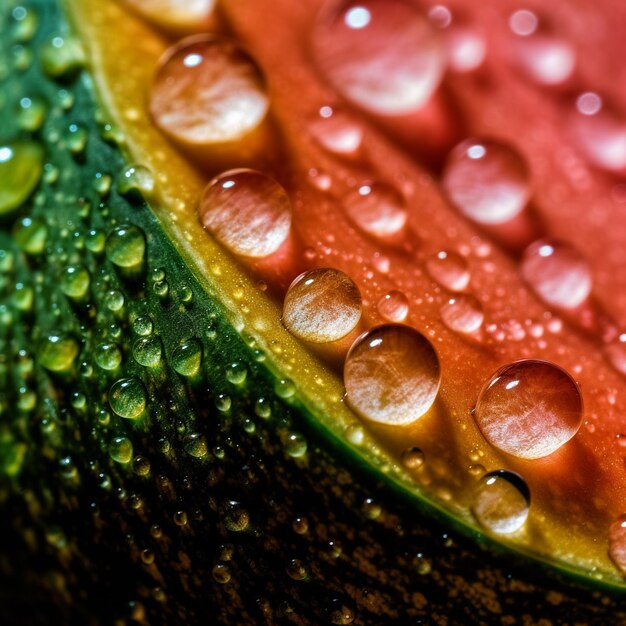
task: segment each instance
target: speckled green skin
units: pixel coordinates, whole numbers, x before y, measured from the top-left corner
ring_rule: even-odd
[[[35,39],[21,45],[33,54],[26,70],[11,69],[16,55],[8,3],[1,5],[0,142],[31,137],[45,145],[46,161],[59,169],[58,181],[51,182],[50,169],[30,202],[0,224],[0,384],[0,624],[341,624],[626,624],[623,596],[564,578],[547,568],[480,545],[477,539],[461,535],[398,494],[366,467],[358,466],[319,432],[303,407],[277,397],[261,353],[227,324],[217,297],[203,293],[143,201],[123,199],[114,188],[102,196],[95,191],[96,172],[117,175],[125,163],[95,107],[87,73],[63,84],[42,76],[38,50],[51,34],[65,28],[54,0],[32,2],[41,20]],[[147,251],[143,265],[132,271],[116,269],[86,234],[93,228],[106,234],[123,222],[137,225],[146,233]],[[147,391],[147,410],[137,421],[119,418],[110,409],[106,395],[113,382],[124,377],[140,378]],[[52,373],[43,368],[37,357],[41,340],[52,331],[71,333],[81,350],[68,372]],[[142,367],[132,357],[137,316],[149,316],[165,351],[158,367]],[[50,112],[43,129],[33,135],[19,131],[13,112],[22,96],[39,96],[48,102]],[[25,254],[17,245],[13,229],[26,216],[40,218],[47,228],[46,248],[39,254]],[[201,373],[188,380],[170,368],[174,349],[191,338],[202,343]],[[67,264],[83,263],[92,275],[88,296],[75,302],[62,293],[59,279]],[[123,353],[122,365],[112,372],[99,367],[93,357],[97,344],[118,343]],[[133,462],[124,464],[111,459],[110,446],[115,437],[127,437],[133,444]],[[72,154],[63,139],[70,123],[87,130],[85,151]],[[230,383],[225,374],[234,361],[245,363],[248,374],[243,384]],[[296,432],[307,440],[307,453],[294,459],[288,438]],[[125,305],[118,311],[109,310],[106,293],[114,288],[124,293]],[[191,434],[206,442],[206,456],[194,457]],[[268,418],[257,406],[261,397],[272,410]],[[22,295],[30,286],[34,295],[32,306]],[[37,396],[33,405],[23,399],[28,391]]]

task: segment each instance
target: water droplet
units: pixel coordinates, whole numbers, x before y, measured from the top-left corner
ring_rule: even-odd
[[[153,331],[154,326],[152,321],[149,316],[138,316],[134,321],[132,325],[133,332],[138,335],[142,336],[146,336],[150,335]]]
[[[146,248],[146,243],[145,236],[142,230],[136,226],[132,225],[123,225],[114,229],[107,237],[105,247],[107,257],[114,265],[124,268],[131,268],[140,265],[143,261]]]
[[[292,380],[288,378],[278,380],[275,384],[275,391],[278,396],[285,399],[292,397],[296,391],[296,387]]]
[[[38,218],[23,217],[15,225],[13,231],[14,238],[17,244],[22,251],[30,255],[39,255],[44,251],[48,233],[47,227],[44,221]]]
[[[430,276],[442,286],[452,291],[462,291],[468,286],[470,279],[470,273],[466,259],[457,253],[453,252],[440,251],[426,262],[426,267]]]
[[[403,292],[396,290],[392,290],[383,296],[379,301],[377,307],[378,311],[382,317],[391,322],[403,322],[406,318],[409,312],[409,304],[408,299]]]
[[[14,41],[25,43],[31,41],[36,34],[39,23],[39,18],[37,14],[33,9],[22,6],[17,6],[11,11],[11,16],[13,21],[12,28],[12,34]]]
[[[104,298],[104,304],[106,308],[113,312],[118,312],[122,310],[124,306],[125,300],[123,293],[118,290],[114,289],[107,292]]]
[[[45,102],[41,98],[33,97],[34,98],[24,97],[20,99],[17,112],[17,121],[20,128],[25,131],[34,133],[41,129],[45,121],[47,114],[47,107]]]
[[[135,201],[142,201],[145,197],[149,197],[154,193],[155,183],[154,178],[151,171],[147,167],[140,165],[131,165],[124,168],[118,176],[117,187],[119,193]]]
[[[344,381],[349,403],[359,413],[369,419],[386,424],[399,425],[412,423],[428,411],[436,399],[441,379],[438,357],[433,347],[425,337],[411,327],[391,324],[377,327],[362,335],[352,346],[346,358],[344,370]]]
[[[242,532],[246,530],[250,522],[250,517],[248,512],[238,501],[229,501],[225,507],[224,524],[227,529],[232,532]]]
[[[304,273],[295,279],[289,288],[283,306],[283,323],[292,334],[304,340],[319,343],[335,341],[344,337],[355,328],[361,317],[361,295],[356,285],[348,276],[339,270],[323,268],[317,268]]]
[[[10,213],[22,206],[35,190],[41,178],[43,171],[43,148],[38,144],[31,141],[16,141],[11,143],[0,146],[0,217]]]
[[[85,242],[87,249],[95,253],[100,253],[104,250],[106,238],[103,232],[96,229],[91,229],[87,234]]]
[[[314,30],[312,39],[315,58],[322,73],[338,92],[356,104],[372,112],[387,115],[407,114],[420,108],[427,102],[440,83],[445,67],[445,55],[437,33],[415,5],[407,0],[366,0],[359,2],[343,0],[330,5],[330,10],[322,13]]]
[[[570,127],[573,138],[587,159],[595,166],[612,172],[623,173],[626,169],[626,117],[604,101],[599,94],[592,92],[587,92],[580,95],[577,99],[575,108],[570,118]]]
[[[568,244],[547,240],[541,240],[530,245],[524,252],[521,262],[520,269],[523,278],[541,299],[549,305],[569,309],[575,308],[582,304],[588,297],[592,288],[592,279],[590,267],[587,262],[579,252]]]
[[[506,470],[500,470],[486,475],[479,480],[473,494],[471,509],[474,516],[483,527],[495,533],[502,534],[514,533],[523,527],[528,517],[530,502],[530,492],[523,478],[517,474]]]
[[[242,385],[245,381],[247,377],[247,368],[244,362],[234,362],[229,365],[226,371],[226,377],[229,382],[236,385]]]
[[[182,344],[175,349],[172,355],[171,363],[174,370],[179,374],[183,376],[190,377],[194,376],[199,372],[202,359],[202,347],[199,341],[192,339]]]
[[[133,446],[131,441],[124,437],[116,437],[109,443],[109,455],[116,462],[124,464],[130,463],[133,453]]]
[[[450,69],[459,73],[466,73],[474,71],[482,65],[485,59],[487,52],[487,45],[485,39],[480,32],[469,26],[465,25],[453,25],[446,31],[446,43],[448,62]]]
[[[255,404],[255,411],[256,415],[264,419],[268,419],[271,415],[271,406],[269,401],[265,398],[259,398]]]
[[[384,183],[374,182],[372,183],[364,184],[348,194],[344,199],[344,206],[346,213],[352,222],[363,231],[373,236],[383,238],[395,235],[405,227],[407,220],[407,212],[405,200],[398,190]]]
[[[212,572],[213,579],[219,584],[227,584],[231,579],[231,575],[229,567],[223,563],[218,563],[213,567]]]
[[[103,199],[108,197],[111,189],[112,179],[110,175],[101,172],[97,172],[94,177],[93,184],[93,188],[96,193]]]
[[[162,352],[162,346],[160,338],[157,336],[149,336],[147,337],[142,337],[136,341],[133,347],[133,357],[137,363],[145,367],[155,367],[160,363]]]
[[[286,567],[286,571],[289,577],[296,581],[301,581],[307,578],[308,574],[307,568],[301,560],[297,559],[293,559],[288,562]]]
[[[228,248],[237,254],[250,257],[264,257],[276,252],[288,237],[291,225],[291,204],[286,192],[280,184],[262,173],[247,169],[227,171],[211,181],[204,191],[199,208],[199,215],[202,225]]]
[[[259,125],[266,115],[269,105],[264,79],[255,61],[234,42],[212,36],[202,35],[187,38],[166,52],[159,65],[153,85],[150,100],[150,111],[157,125],[175,139],[192,144],[211,144],[231,141],[240,139]]]
[[[405,467],[409,469],[418,469],[423,465],[424,461],[424,455],[423,451],[419,448],[415,447],[410,447],[405,450],[402,454],[402,462]]]
[[[88,269],[81,265],[73,265],[66,267],[61,276],[60,286],[63,293],[70,298],[77,299],[83,298],[88,292],[91,278]]]
[[[484,315],[482,307],[480,303],[474,296],[465,294],[460,294],[450,299],[441,307],[440,315],[443,322],[450,330],[460,333],[471,334],[478,330],[484,321]]]
[[[145,389],[141,381],[136,378],[126,378],[116,381],[111,387],[108,394],[109,405],[114,412],[121,417],[129,419],[136,419],[143,413],[146,407],[147,397]]]
[[[41,60],[43,69],[46,74],[51,77],[58,80],[70,80],[74,78],[82,68],[86,62],[86,58],[84,50],[80,42],[77,38],[66,35],[55,35],[43,46],[41,54]]]
[[[70,124],[65,134],[65,144],[71,153],[76,156],[82,155],[84,153],[88,139],[88,133],[86,129],[76,124]]]
[[[211,14],[215,5],[215,0],[127,0],[125,1],[142,15],[156,24],[178,32],[181,32],[200,29],[204,30],[208,18]]]
[[[117,344],[111,343],[104,343],[97,345],[94,354],[94,360],[99,367],[105,370],[115,370],[121,365],[122,359],[122,353],[120,348]]]
[[[190,455],[197,458],[205,458],[208,453],[208,448],[206,439],[202,434],[196,433],[191,433],[185,438],[184,447],[186,452]]]
[[[609,526],[609,556],[615,565],[622,574],[626,574],[626,515],[622,515]]]
[[[525,162],[519,154],[510,146],[490,140],[473,140],[465,141],[455,147],[448,157],[443,171],[442,186],[456,208],[468,218],[480,224],[498,224],[508,222],[522,212],[530,196],[530,175]]]
[[[583,403],[579,387],[568,373],[556,365],[545,361],[528,359],[515,362],[505,366],[496,372],[481,390],[476,406],[474,417],[484,437],[495,447],[507,453],[520,458],[533,459],[544,457],[556,451],[576,434],[582,422]]]
[[[58,372],[66,371],[70,369],[80,350],[79,344],[74,338],[69,335],[60,333],[51,333],[40,343],[38,353],[38,363],[49,371]]]
[[[350,155],[356,153],[360,148],[363,137],[363,130],[361,126],[351,115],[340,109],[336,109],[329,106],[324,106],[319,109],[319,114],[309,122],[308,129],[317,142],[324,148],[330,152],[343,155]]]
[[[307,451],[307,442],[304,436],[299,433],[292,433],[285,435],[284,444],[285,450],[288,455],[294,458],[298,458],[304,456]]]

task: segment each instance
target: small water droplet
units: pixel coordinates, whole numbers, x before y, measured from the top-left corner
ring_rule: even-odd
[[[440,312],[442,321],[449,329],[459,333],[471,334],[478,330],[481,326],[484,320],[484,315],[482,307],[480,303],[474,296],[466,294],[459,294],[447,301],[442,307]]]
[[[240,169],[226,172],[211,181],[204,191],[199,208],[199,217],[202,225],[228,248],[237,254],[250,257],[265,257],[277,251],[288,237],[291,225],[291,204],[289,198],[281,185],[262,173],[247,169]]]
[[[153,331],[154,327],[152,320],[149,316],[138,316],[134,321],[132,325],[133,332],[138,335],[142,336],[146,336],[150,335]]]
[[[39,183],[43,172],[43,148],[38,144],[31,141],[16,141],[11,143],[0,145],[0,217],[8,214],[21,207],[32,194]]]
[[[247,377],[247,368],[245,363],[237,361],[230,364],[226,371],[226,377],[229,382],[236,385],[242,385],[245,381]]]
[[[131,441],[124,437],[115,437],[109,445],[109,455],[116,462],[124,464],[130,463],[133,453],[133,446]]]
[[[278,396],[285,399],[292,397],[296,391],[296,387],[291,379],[286,378],[278,380],[275,384],[275,391]]]
[[[454,252],[440,251],[426,262],[426,267],[430,276],[442,286],[452,291],[462,291],[468,286],[470,279],[470,274],[468,264],[465,258]]]
[[[498,224],[508,222],[522,212],[530,196],[530,174],[524,160],[513,148],[505,144],[489,140],[479,140],[471,139],[463,142],[454,148],[447,159],[442,176],[442,186],[452,202],[460,212],[473,221],[482,224]]]
[[[182,344],[175,349],[172,355],[171,363],[174,370],[180,375],[188,377],[193,377],[199,372],[202,360],[202,347],[199,341],[192,339]]]
[[[138,364],[147,367],[155,367],[160,363],[162,354],[162,344],[160,338],[157,336],[147,336],[138,339],[133,346],[133,357]]]
[[[413,446],[403,451],[401,459],[403,464],[406,468],[414,470],[419,468],[423,465],[424,461],[424,455],[423,451],[419,448]]]
[[[20,128],[27,132],[35,133],[41,129],[46,119],[47,113],[47,108],[46,104],[41,98],[33,97],[22,97],[19,102],[16,119]]]
[[[595,166],[612,172],[623,173],[626,169],[626,117],[608,103],[598,94],[594,92],[586,92],[577,97],[576,106],[570,117],[570,128],[572,136],[587,159]]]
[[[54,35],[43,47],[41,53],[41,61],[44,72],[49,76],[58,80],[70,80],[74,78],[82,68],[86,61],[86,56],[81,43],[77,38],[67,35]]]
[[[293,559],[288,562],[286,567],[286,571],[289,577],[296,581],[301,581],[307,578],[308,574],[307,568],[301,560],[297,559]]]
[[[605,345],[604,350],[605,355],[613,367],[622,374],[626,375],[626,333],[621,333],[612,341]]]
[[[206,29],[208,20],[215,6],[215,0],[125,0],[125,2],[147,19],[166,30],[178,33],[183,32],[202,30]]]
[[[409,312],[409,304],[408,299],[403,292],[396,290],[392,290],[383,296],[379,301],[377,307],[378,311],[382,317],[391,322],[403,322],[406,318]]]
[[[385,115],[407,114],[420,108],[427,102],[440,83],[445,67],[445,55],[436,31],[415,5],[407,0],[364,0],[360,2],[342,0],[328,5],[328,9],[321,13],[312,35],[313,50],[317,64],[325,78],[347,99],[372,112]]]
[[[76,124],[70,124],[64,136],[65,144],[67,148],[73,155],[78,156],[82,155],[85,151],[88,139],[88,133],[86,129]]]
[[[82,265],[71,265],[64,270],[61,276],[60,286],[63,293],[68,297],[74,299],[81,299],[87,295],[89,288],[91,279],[88,269]]]
[[[407,212],[405,200],[398,190],[384,183],[375,182],[360,185],[356,190],[349,193],[344,199],[344,206],[346,213],[352,222],[363,231],[373,236],[383,238],[395,235],[405,227],[407,220]]]
[[[114,229],[107,237],[105,247],[107,257],[114,265],[124,268],[131,268],[139,266],[144,260],[146,248],[146,241],[144,233],[139,227],[132,225],[122,225]]]
[[[304,436],[299,433],[292,432],[285,435],[284,444],[285,450],[288,455],[294,458],[298,458],[304,456],[307,451],[307,442]]]
[[[196,433],[191,433],[185,438],[184,445],[185,451],[190,455],[197,458],[205,458],[208,453],[208,446],[205,438],[202,434]]]
[[[495,533],[502,534],[514,533],[523,527],[528,517],[530,502],[530,492],[523,478],[517,474],[506,470],[500,470],[486,475],[479,480],[474,490],[471,508],[473,515],[482,526]]]
[[[135,201],[140,201],[147,197],[149,198],[154,192],[155,184],[154,178],[151,171],[147,167],[140,165],[129,165],[122,170],[117,179],[117,188],[119,193]]]
[[[344,369],[344,381],[349,403],[359,413],[369,419],[386,424],[400,425],[412,423],[428,411],[436,399],[441,379],[438,357],[433,347],[425,337],[411,327],[391,324],[377,327],[361,336],[352,346],[346,358]]]
[[[582,422],[583,403],[580,391],[576,383],[568,373],[556,365],[545,361],[528,359],[515,362],[505,366],[496,372],[481,390],[473,416],[484,437],[495,447],[507,453],[520,458],[533,459],[544,457],[556,451],[576,434]]]
[[[122,359],[122,353],[120,348],[117,344],[111,343],[104,343],[97,345],[94,354],[94,360],[99,367],[106,370],[115,370],[121,365]]]
[[[356,153],[360,148],[363,136],[363,130],[360,124],[349,114],[345,111],[328,106],[323,106],[309,124],[308,128],[312,135],[319,144],[330,152],[343,155],[350,155]]]
[[[161,60],[155,77],[150,97],[150,111],[157,125],[175,139],[186,143],[199,145],[226,142],[240,139],[259,125],[266,115],[269,105],[264,79],[254,60],[233,41],[209,35],[200,35],[187,38],[167,51]]]
[[[145,388],[140,380],[136,378],[126,378],[116,381],[111,387],[108,394],[109,405],[114,412],[121,417],[129,419],[136,419],[144,412],[147,402],[147,397]]]
[[[588,297],[592,288],[592,279],[590,267],[587,262],[579,252],[568,244],[549,240],[541,240],[530,245],[524,252],[520,267],[522,277],[542,300],[550,305],[562,308],[571,309],[580,306]]]
[[[350,277],[338,270],[326,268],[318,268],[303,273],[293,281],[285,297],[283,308],[283,323],[290,332],[301,339],[317,343],[336,341],[346,336],[355,328],[361,317],[361,296],[359,290]]]
[[[40,365],[49,370],[55,372],[61,372],[69,370],[73,364],[80,350],[78,342],[71,335],[60,333],[50,333],[39,345],[38,354],[37,354]]]

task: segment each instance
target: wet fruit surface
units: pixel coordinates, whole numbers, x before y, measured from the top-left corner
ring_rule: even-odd
[[[207,50],[188,49],[113,5],[74,5],[112,122],[100,111],[95,119],[81,84],[70,84],[86,60],[79,39],[45,33],[42,69],[60,83],[49,88],[50,120],[7,124],[6,146],[25,124],[50,153],[39,180],[24,182],[18,205],[28,202],[3,231],[11,234],[0,256],[7,302],[0,311],[10,361],[10,400],[24,418],[36,414],[63,496],[84,484],[114,495],[128,513],[118,537],[141,570],[140,605],[153,608],[176,596],[177,576],[161,580],[159,552],[174,533],[195,533],[210,518],[226,544],[212,550],[207,577],[228,594],[259,576],[242,562],[263,529],[316,527],[324,547],[286,542],[284,552],[271,552],[262,568],[282,573],[293,604],[232,601],[241,608],[287,621],[299,611],[316,615],[312,623],[381,623],[380,615],[406,620],[436,613],[432,605],[445,606],[451,598],[434,582],[432,596],[400,600],[410,571],[427,577],[436,567],[416,528],[400,540],[404,510],[396,516],[371,490],[332,495],[333,457],[320,450],[315,429],[298,420],[297,408],[390,481],[462,523],[565,567],[620,584],[621,532],[612,525],[624,513],[623,455],[620,441],[621,348],[624,303],[620,291],[620,185],[596,169],[619,171],[619,156],[608,164],[596,156],[619,153],[619,117],[611,113],[608,134],[587,151],[588,132],[577,130],[576,115],[588,115],[598,100],[579,98],[571,122],[559,113],[571,104],[534,89],[547,81],[535,66],[501,71],[492,54],[444,76],[441,39],[454,50],[453,27],[465,29],[463,19],[442,10],[418,11],[412,3],[393,2],[410,32],[420,34],[427,81],[414,93],[395,93],[394,102],[405,103],[392,112],[381,90],[400,88],[417,67],[374,47],[357,56],[361,30],[382,38],[390,22],[378,20],[381,4],[275,5],[276,23],[260,36],[264,5],[223,3],[218,36],[248,50],[242,91],[240,65],[220,58],[218,107],[213,99],[197,126],[202,109],[191,96],[177,99],[176,80],[203,66]],[[272,140],[261,158],[241,147],[247,166],[258,157],[257,171],[239,179],[189,148],[208,122],[200,143],[234,141],[264,123],[271,108]],[[324,296],[303,317],[284,315],[293,278],[325,268],[346,278],[329,299],[341,305],[327,324]],[[289,468],[320,462],[327,479],[284,505],[295,520],[305,508],[309,522],[277,519],[250,490],[276,494],[293,481],[272,459],[277,449]],[[360,584],[336,589],[327,607],[306,585],[329,580],[337,562],[344,568],[371,558],[379,575],[372,591]],[[398,62],[372,90],[356,91],[334,70]],[[336,68],[317,52],[324,28],[352,29],[356,38],[353,48],[340,50]],[[524,37],[532,16],[511,17],[515,9],[503,7],[500,28],[484,44],[497,50],[499,38]],[[20,474],[27,450],[23,435],[2,431],[7,476]],[[503,158],[486,139],[472,141],[454,178],[454,146],[466,137],[495,137],[514,152]],[[437,122],[457,107],[465,113],[461,136],[437,135]],[[173,127],[166,107],[151,110],[155,121],[166,111],[157,130],[147,116],[150,90],[163,87],[161,103],[177,108]],[[318,514],[341,502],[353,512],[325,528]],[[52,525],[45,531],[61,560],[72,540]],[[22,331],[33,319],[48,321],[35,336],[36,367]],[[8,22],[19,37],[27,37],[29,12],[12,11]],[[455,604],[457,612],[483,621],[497,613],[486,599],[476,614]],[[147,198],[185,262],[172,252],[142,198]],[[73,191],[72,168],[88,162],[89,180]],[[410,136],[428,127],[428,150],[410,148]],[[135,165],[123,163],[109,145],[127,142]],[[150,508],[154,488],[168,504],[163,517]],[[370,558],[351,530],[366,523]],[[178,555],[178,573],[191,570],[192,548]],[[48,380],[62,390],[60,405],[48,402]],[[13,49],[14,69],[28,68],[28,55]],[[154,82],[154,71],[174,60],[172,74]],[[251,116],[228,98],[259,104]],[[89,459],[77,456],[78,442],[91,441]],[[414,553],[383,555],[390,542]],[[42,295],[40,284],[58,284],[54,297]],[[197,479],[213,488],[194,499]],[[475,22],[496,20],[465,7]],[[495,164],[481,170],[481,160],[494,152]],[[494,78],[489,91],[474,70]],[[244,114],[234,121],[222,117],[227,109]],[[62,206],[71,212],[51,213],[46,207]],[[96,529],[104,517],[92,507]]]

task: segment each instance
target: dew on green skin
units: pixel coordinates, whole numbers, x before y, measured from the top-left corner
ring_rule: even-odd
[[[138,266],[143,262],[146,250],[146,241],[145,236],[142,230],[136,226],[132,225],[123,225],[114,229],[108,236],[106,240],[105,249],[107,258],[115,265],[121,268],[133,268]]]
[[[20,249],[23,252],[30,255],[39,255],[44,251],[47,240],[48,229],[44,221],[38,218],[25,217],[17,221],[14,227],[13,232],[14,239]]]
[[[80,350],[79,345],[75,338],[67,334],[61,333],[51,333],[40,343],[37,354],[39,364],[49,371],[56,372],[61,372],[69,370],[72,366]]]
[[[37,142],[21,140],[0,145],[0,217],[9,214],[22,206],[34,192],[40,181],[43,171],[43,163],[44,153],[43,149]]]
[[[60,283],[61,291],[68,297],[74,299],[80,299],[85,297],[89,290],[91,279],[89,272],[83,265],[72,265],[65,268],[62,273]]]
[[[33,133],[39,131],[45,122],[48,111],[45,101],[40,98],[34,97],[32,98],[24,97],[20,99],[16,113],[16,120],[20,129],[24,131]]]
[[[140,337],[135,343],[133,347],[133,359],[140,365],[147,367],[155,367],[160,363],[162,356],[162,344],[160,338],[156,336]]]
[[[19,5],[14,7],[11,13],[11,32],[12,38],[15,42],[26,43],[31,41],[36,34],[39,23],[39,16],[33,9]]]
[[[226,377],[229,382],[235,385],[240,385],[244,383],[247,377],[247,368],[245,364],[241,362],[237,361],[230,364],[227,368],[226,373]]]
[[[147,167],[140,165],[129,165],[122,170],[117,178],[117,189],[120,194],[134,201],[140,201],[147,197],[149,197],[153,194],[155,187],[155,182],[153,174]]]
[[[307,451],[307,442],[304,436],[299,433],[291,432],[286,435],[284,439],[284,444],[285,452],[290,456],[294,458],[299,458],[305,455]]]
[[[32,310],[34,301],[34,290],[29,286],[25,285],[22,283],[16,283],[13,295],[13,303],[18,310],[24,312],[28,312]]]
[[[140,316],[135,319],[132,325],[132,329],[135,334],[142,336],[146,336],[150,335],[153,331],[154,326],[152,321],[150,317],[146,316]]]
[[[109,196],[111,188],[112,183],[112,179],[110,175],[98,171],[95,175],[93,182],[93,188],[96,193],[103,199]]]
[[[120,347],[114,343],[102,343],[95,347],[94,356],[94,360],[99,367],[105,370],[115,370],[121,365],[123,357]]]
[[[118,312],[122,310],[125,303],[125,299],[123,294],[121,291],[114,289],[107,291],[107,292],[104,298],[104,306],[112,312]]]
[[[186,437],[184,441],[184,450],[190,455],[196,458],[205,458],[208,453],[208,448],[206,438],[202,435],[198,433],[192,433]]]
[[[191,377],[196,375],[200,368],[202,360],[202,348],[199,341],[192,339],[182,344],[175,349],[172,355],[171,364],[174,370],[179,374],[186,377]]]
[[[88,133],[86,129],[76,124],[70,124],[64,136],[65,144],[68,150],[75,156],[79,156],[83,154],[86,148],[88,139]]]
[[[101,231],[96,229],[89,230],[85,239],[85,245],[88,250],[97,254],[103,252],[105,246],[106,238],[105,234]]]
[[[117,381],[111,386],[108,394],[108,398],[111,409],[119,416],[128,419],[136,419],[141,416],[145,409],[147,404],[147,396],[145,388],[140,380],[134,378],[124,378]]]
[[[86,63],[86,56],[82,45],[78,39],[72,36],[66,35],[54,35],[43,47],[41,53],[41,59],[42,67],[45,73],[52,78],[60,81],[73,80]]]
[[[109,455],[113,461],[123,464],[127,464],[131,461],[133,453],[133,447],[132,443],[128,438],[122,437],[116,437],[109,443]]]

